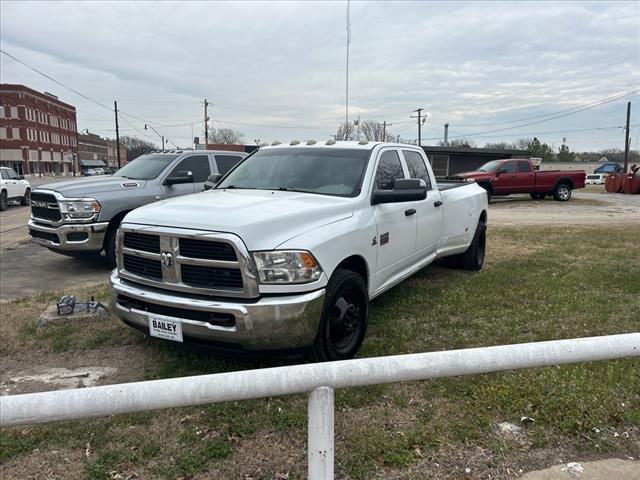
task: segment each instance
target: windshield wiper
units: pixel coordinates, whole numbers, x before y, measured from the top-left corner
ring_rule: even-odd
[[[282,191],[286,191],[304,193],[314,193],[304,190],[297,189],[293,187],[278,187],[277,190]]]

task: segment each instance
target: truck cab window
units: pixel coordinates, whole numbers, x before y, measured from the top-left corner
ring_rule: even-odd
[[[502,166],[501,164],[500,170],[505,172],[506,173],[516,173],[516,162],[511,161],[509,162],[505,162]]]
[[[518,161],[518,172],[521,173],[529,173],[531,170],[530,163],[527,161]]]
[[[393,150],[388,150],[383,152],[380,158],[377,169],[375,179],[375,187],[379,190],[393,190],[395,179],[401,179],[405,178],[397,151]]]
[[[424,180],[428,190],[432,189],[429,175],[426,166],[422,157],[418,152],[403,150],[402,152],[404,156],[408,169],[410,178],[416,178]]]
[[[242,158],[241,156],[237,155],[215,155],[216,163],[217,163],[218,173],[224,175],[234,167]]]
[[[209,161],[209,157],[206,155],[196,155],[194,156],[190,156],[182,160],[172,171],[169,176],[178,175],[178,172],[191,171],[193,174],[194,183],[205,182],[211,173]]]

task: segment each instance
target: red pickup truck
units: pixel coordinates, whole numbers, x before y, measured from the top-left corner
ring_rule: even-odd
[[[491,161],[483,165],[476,171],[459,173],[450,178],[455,179],[471,179],[487,190],[488,197],[507,195],[517,193],[529,193],[533,199],[541,199],[551,194],[556,201],[566,201],[571,198],[572,190],[578,188],[584,188],[585,172],[581,170],[565,171],[556,170],[542,171],[536,171],[535,166],[529,159],[504,159]]]

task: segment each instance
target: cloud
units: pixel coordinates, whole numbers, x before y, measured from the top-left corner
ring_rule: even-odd
[[[123,111],[159,125],[199,121],[203,116],[201,102],[205,97],[212,104],[211,113],[218,123],[242,130],[247,141],[255,139],[327,138],[344,119],[346,41],[345,2],[3,2],[1,20],[2,49],[108,106],[116,99]],[[505,122],[582,105],[640,85],[640,4],[633,2],[569,3],[497,2],[351,2],[352,42],[350,48],[350,116],[394,122],[393,132],[414,139],[416,129],[408,117],[415,108],[424,107],[430,114],[425,135],[441,135],[443,123],[451,122],[453,132],[473,134],[479,129],[462,125]],[[51,91],[78,107],[79,127],[113,136],[112,114],[41,77],[3,55],[1,62],[3,82],[23,83],[36,89]],[[533,127],[523,128],[522,133],[619,125],[623,117],[625,100]],[[604,132],[549,136],[549,142],[567,136],[572,147],[589,149],[621,146],[618,132]],[[188,145],[192,127],[163,127],[161,131],[178,143]],[[145,123],[128,117],[122,132],[137,135]],[[200,134],[202,126],[195,124],[193,133]]]

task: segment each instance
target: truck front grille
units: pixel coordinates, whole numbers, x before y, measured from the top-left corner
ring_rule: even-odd
[[[156,235],[151,235],[132,232],[126,232],[124,235],[123,244],[125,247],[137,250],[154,253],[160,253],[160,238]]]
[[[142,277],[150,278],[156,280],[162,280],[162,268],[161,263],[158,259],[158,261],[127,254],[123,254],[123,263],[126,270]]]
[[[235,251],[231,245],[219,242],[207,241],[194,239],[182,238],[179,240],[180,252],[182,256],[193,258],[227,261],[237,261],[237,256]]]
[[[243,289],[243,283],[242,276],[239,269],[219,268],[185,264],[181,266],[182,281],[186,284],[195,287],[205,288],[226,289]]]
[[[158,289],[182,292],[189,294],[230,297],[255,298],[259,296],[258,284],[253,269],[253,263],[248,251],[240,239],[232,234],[166,227],[129,224],[125,223],[120,228],[118,244],[118,264],[120,276],[124,279]]]
[[[32,192],[30,197],[31,203],[31,210],[33,218],[44,220],[51,222],[55,222],[60,221],[61,217],[57,200],[54,195],[36,192]]]

